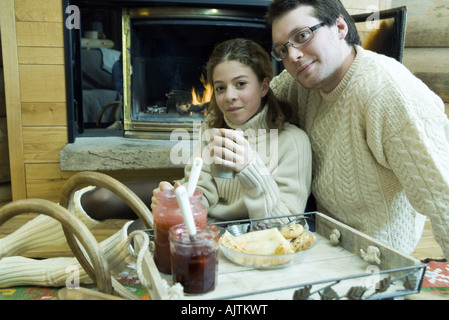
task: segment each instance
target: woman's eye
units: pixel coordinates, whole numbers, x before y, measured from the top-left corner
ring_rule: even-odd
[[[247,83],[246,81],[240,81],[238,82],[237,82],[236,86],[240,88],[245,87]]]
[[[218,86],[220,87],[215,87],[215,91],[218,92],[220,92],[224,90],[224,87]]]

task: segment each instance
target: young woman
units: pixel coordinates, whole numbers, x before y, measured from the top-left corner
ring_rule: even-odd
[[[261,46],[251,40],[243,39],[232,39],[217,46],[211,55],[206,67],[208,82],[213,86],[213,96],[209,108],[209,113],[202,126],[202,137],[196,153],[204,155],[211,152],[211,158],[209,162],[205,159],[198,183],[198,188],[202,191],[209,218],[223,220],[279,216],[303,212],[310,192],[311,174],[311,152],[308,138],[302,130],[286,121],[290,111],[276,99],[268,86],[273,76],[272,66],[269,56]],[[213,175],[210,162],[227,167],[235,171],[235,179],[224,179]],[[156,205],[158,190],[173,187],[165,182],[154,192],[152,208]],[[187,165],[185,171],[185,176],[188,181],[191,166]]]
[[[213,52],[207,65],[208,81],[213,85],[214,91],[208,114],[202,126],[203,137],[198,145],[200,154],[211,155],[210,159],[205,159],[197,186],[203,192],[203,201],[211,218],[219,220],[279,216],[303,212],[310,192],[311,180],[311,150],[308,138],[303,130],[285,121],[289,114],[288,110],[276,100],[269,87],[273,74],[270,58],[261,46],[252,41],[244,39],[233,39],[218,45]],[[20,285],[63,286],[67,278],[67,267],[77,265],[76,258],[58,258],[39,261],[11,256],[50,244],[54,245],[66,241],[60,224],[51,218],[41,215],[32,220],[16,232],[0,240],[0,288]],[[103,189],[93,190],[89,187],[76,192],[73,201],[72,212],[90,227],[98,223],[100,218],[133,217],[122,209],[120,203],[114,195]],[[131,220],[118,232],[101,243],[113,274],[125,271],[132,259],[127,250],[126,239],[130,228]],[[211,173],[211,162],[230,168],[236,173],[233,179],[215,178]],[[143,200],[148,191],[142,192],[148,184],[135,183],[129,185]],[[175,187],[167,182],[161,182],[154,192],[153,201],[160,190]],[[84,271],[80,268],[80,281],[88,280]],[[191,166],[185,167],[185,177],[188,182]],[[247,136],[241,136],[238,131],[242,132]]]

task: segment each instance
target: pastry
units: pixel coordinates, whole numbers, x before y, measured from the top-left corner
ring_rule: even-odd
[[[307,233],[303,232],[301,235],[295,238],[291,241],[291,243],[295,251],[296,252],[297,252],[308,249],[313,243],[314,241],[314,235],[311,235]]]
[[[233,236],[227,230],[221,238],[221,243],[223,246],[236,251],[252,254],[268,255],[275,254],[285,254],[294,253],[291,243],[282,236],[282,235],[277,228],[263,230],[250,232],[239,236]]]
[[[300,224],[290,224],[281,228],[280,233],[287,239],[293,239],[298,237],[303,233],[304,229],[304,227]]]

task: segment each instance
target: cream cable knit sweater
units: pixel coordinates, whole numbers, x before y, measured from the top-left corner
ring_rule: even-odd
[[[214,178],[210,173],[210,165],[205,161],[199,178],[198,185],[203,194],[203,202],[208,209],[209,216],[219,220],[227,220],[278,216],[304,212],[311,186],[311,150],[309,140],[304,131],[293,125],[286,123],[284,129],[275,135],[271,135],[266,122],[267,105],[262,111],[243,125],[235,125],[227,121],[228,125],[234,129],[240,129],[250,136],[249,141],[255,142],[253,149],[259,152],[258,156],[243,170],[233,179]],[[204,121],[202,125],[202,143],[197,145],[201,150],[196,149],[195,153],[204,152],[209,144],[208,128]],[[191,165],[186,165],[185,175],[187,182],[191,169]],[[275,151],[270,154],[270,146],[274,147]]]
[[[285,71],[271,82],[271,86],[278,98],[288,102],[298,109],[299,123],[309,136],[313,154],[313,173],[312,192],[316,198],[319,210],[406,253],[411,253],[420,239],[426,214],[430,219],[434,234],[446,257],[449,258],[449,122],[444,112],[444,105],[439,97],[429,90],[425,84],[411,74],[403,65],[388,57],[357,47],[357,57],[338,87],[328,94],[318,90],[305,90]]]

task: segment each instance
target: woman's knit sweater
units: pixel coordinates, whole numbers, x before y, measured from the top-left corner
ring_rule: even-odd
[[[434,235],[445,255],[449,259],[449,122],[444,112],[444,105],[440,98],[396,60],[356,47],[357,53],[356,59],[339,85],[330,94],[319,90],[306,90],[285,71],[270,83],[276,96],[298,109],[298,122],[308,135],[311,142],[313,157],[313,172],[312,191],[316,199],[319,210],[406,253],[411,253],[420,239],[426,214],[430,219]]]
[[[198,187],[202,192],[209,216],[215,219],[224,220],[278,216],[304,212],[311,186],[311,150],[309,140],[305,132],[292,124],[286,123],[283,130],[270,130],[266,121],[266,117],[268,106],[266,105],[261,112],[242,125],[235,125],[226,120],[229,127],[242,130],[257,154],[254,160],[233,179],[226,179],[213,177],[210,172],[210,161],[206,159],[211,156],[208,147],[211,131],[204,121],[202,125],[202,138],[201,144],[198,143],[195,154],[201,154],[204,162],[198,182]],[[185,169],[185,179],[188,180],[192,165],[187,165]]]

